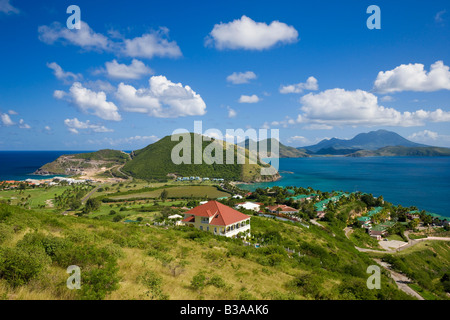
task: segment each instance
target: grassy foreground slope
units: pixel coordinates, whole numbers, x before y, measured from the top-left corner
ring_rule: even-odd
[[[0,297],[4,299],[408,299],[383,272],[381,281],[382,287],[379,291],[366,288],[367,267],[374,263],[369,257],[355,250],[342,232],[312,226],[308,229],[302,226],[259,217],[252,217],[252,234],[265,239],[261,248],[246,246],[240,241],[217,236],[183,227],[166,229],[152,226],[147,227],[92,219],[87,216],[80,217],[56,215],[52,212],[26,210],[0,203]],[[70,264],[81,267],[82,290],[70,290],[66,288],[67,273],[66,269]],[[289,253],[286,248],[294,249],[296,253]]]
[[[223,152],[223,164],[214,163],[206,165],[204,156],[202,164],[194,164],[194,150],[190,154],[191,164],[182,163],[177,165],[171,160],[172,150],[182,141],[172,141],[170,136],[166,136],[160,140],[142,149],[133,152],[133,159],[125,164],[122,171],[136,178],[143,179],[166,179],[168,174],[174,174],[182,176],[194,176],[214,178],[221,178],[230,180],[245,181],[251,181],[272,180],[274,176],[260,176],[262,164],[249,164],[248,159],[249,155],[247,150],[245,150],[246,164],[238,164],[236,158],[237,151],[238,146],[225,143],[219,140],[213,141],[220,153]],[[234,160],[232,164],[226,164],[226,151],[229,148],[235,148],[234,156]],[[202,152],[213,143],[209,141],[202,141]],[[190,134],[192,151],[194,149],[194,134]],[[213,156],[216,156],[213,151]]]

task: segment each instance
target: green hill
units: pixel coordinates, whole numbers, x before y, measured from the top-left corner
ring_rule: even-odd
[[[287,146],[283,144],[280,142],[278,142],[279,146],[279,157],[282,158],[294,158],[311,157],[304,150],[300,150],[293,147]],[[273,144],[275,139],[271,138],[273,139],[266,139],[266,144],[268,155],[269,158],[274,156],[271,154],[272,146],[272,142]],[[249,150],[249,145],[250,141],[248,138],[245,142],[245,148]],[[258,141],[257,144],[257,148],[259,151],[262,141]]]
[[[398,146],[394,147],[390,146],[371,151],[372,150],[362,150],[346,155],[349,157],[358,157],[381,156],[427,156],[431,157],[438,156],[450,156],[450,148],[432,147],[408,147]]]
[[[44,175],[51,174],[58,174],[67,175],[76,174],[85,169],[98,169],[104,167],[109,168],[116,165],[121,165],[130,159],[130,155],[121,151],[108,149],[105,149],[94,152],[59,156],[55,161],[45,164],[33,174],[40,174]]]
[[[248,159],[249,155],[248,150],[244,150],[246,164],[237,164],[236,155],[239,147],[220,140],[202,142],[202,152],[210,145],[216,146],[223,154],[223,163],[226,159],[226,151],[230,148],[234,148],[234,164],[219,164],[215,163],[209,164],[205,163],[206,159],[204,158],[202,164],[194,164],[194,152],[191,152],[191,164],[182,163],[178,164],[173,163],[171,156],[173,148],[181,142],[177,141],[172,141],[170,136],[166,136],[160,140],[142,149],[132,152],[132,160],[125,164],[122,171],[134,177],[142,179],[167,179],[167,175],[188,176],[194,176],[214,178],[221,178],[229,180],[242,181],[248,182],[253,181],[258,181],[273,180],[279,177],[278,173],[272,176],[262,176],[260,173],[263,166],[269,166],[259,161],[258,164],[249,164]],[[192,150],[194,149],[194,134],[190,133]]]

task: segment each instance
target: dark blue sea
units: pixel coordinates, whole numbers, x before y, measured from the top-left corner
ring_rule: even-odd
[[[85,151],[0,151],[0,180],[23,180],[31,178],[32,179],[45,179],[52,176],[42,176],[32,175],[32,173],[46,163],[54,161],[60,156],[66,154],[82,153]]]
[[[240,185],[241,188],[253,191],[256,187],[279,186],[292,186],[311,187],[317,190],[328,191],[339,190],[351,192],[356,191],[371,193],[375,196],[382,196],[386,201],[404,206],[416,206],[421,210],[425,210],[429,212],[448,217],[450,216],[450,157],[368,157],[362,158],[340,157],[314,157],[310,158],[286,158],[280,159],[280,173],[283,178],[275,182],[246,185]]]

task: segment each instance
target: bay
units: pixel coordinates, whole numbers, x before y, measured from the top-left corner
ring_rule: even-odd
[[[450,217],[450,157],[367,157],[363,158],[341,157],[314,157],[310,158],[281,158],[279,170],[282,177],[279,181],[261,183],[237,185],[241,188],[252,191],[256,189],[274,186],[287,186],[310,187],[317,190],[326,191],[340,190],[350,192],[358,191],[371,193],[375,196],[383,196],[386,201],[404,206],[416,206],[420,209],[446,217]]]

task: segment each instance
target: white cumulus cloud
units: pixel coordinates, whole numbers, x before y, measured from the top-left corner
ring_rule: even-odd
[[[71,81],[76,81],[82,78],[81,74],[75,74],[71,72],[67,72],[63,70],[61,66],[60,66],[55,62],[51,62],[53,63],[47,63],[47,67],[48,67],[53,70],[53,73],[57,79],[64,81],[66,83],[73,82]]]
[[[429,73],[424,69],[424,65],[419,63],[411,64],[403,64],[391,70],[379,72],[374,84],[374,91],[381,93],[391,93],[405,91],[409,91],[430,92],[445,89],[450,91],[450,72],[448,66],[444,65],[443,61],[437,61],[431,65]]]
[[[60,90],[54,90],[54,97],[59,99],[66,98],[84,113],[95,115],[105,120],[121,121],[121,117],[116,106],[113,102],[107,101],[106,95],[104,91],[96,92],[84,87],[80,82],[74,82],[67,93]]]
[[[235,72],[228,76],[227,76],[226,80],[234,84],[241,84],[248,83],[250,80],[255,79],[256,79],[256,75],[254,72],[250,71],[245,71],[247,72]]]
[[[228,118],[235,118],[237,116],[237,112],[235,110],[228,106],[227,108],[228,110]]]
[[[57,22],[52,23],[50,26],[38,26],[39,39],[43,42],[49,44],[53,44],[57,42],[61,42],[65,44],[70,44],[75,45],[87,50],[109,50],[111,45],[109,39],[105,36],[95,32],[90,28],[88,24],[83,21],[80,21],[81,25],[81,29],[69,29]]]
[[[0,113],[0,119],[3,125],[6,126],[11,126],[15,124],[12,120],[8,114],[6,114]]]
[[[144,113],[154,117],[167,118],[172,118],[186,116],[202,115],[206,113],[206,105],[201,96],[194,91],[188,85],[184,86],[180,83],[174,83],[163,76],[152,76],[149,80],[149,87],[145,88],[137,89],[130,85],[120,83],[116,93],[116,97],[121,103],[122,108],[127,111],[132,112]]]
[[[248,95],[241,95],[239,99],[239,102],[242,103],[256,103],[260,101],[259,97],[255,94],[250,96]]]
[[[19,9],[18,9],[11,5],[10,0],[0,0],[0,12],[7,14],[11,14],[15,13],[15,14],[19,13]]]
[[[151,58],[155,56],[162,57],[170,57],[174,58],[182,56],[181,50],[180,49],[175,41],[170,41],[166,38],[168,34],[168,28],[161,28],[160,30],[151,33],[143,34],[142,36],[131,39],[125,39],[123,48],[121,52],[127,56],[132,57]]]
[[[305,83],[301,83],[283,86],[281,86],[279,91],[283,94],[292,93],[301,93],[305,90],[309,90],[313,91],[314,90],[318,90],[318,83],[317,79],[311,76],[312,77],[309,77]]]
[[[157,31],[150,32],[128,40],[124,37],[117,38],[113,36],[110,38],[100,33],[95,32],[86,22],[80,20],[81,29],[69,29],[58,22],[54,22],[48,26],[44,25],[38,27],[39,39],[43,42],[48,44],[63,43],[78,46],[86,50],[94,50],[102,52],[111,52],[119,56],[125,56],[135,58],[151,58],[155,56],[162,57],[178,57],[182,55],[181,51],[176,42],[168,40],[168,35],[169,29],[162,27]]]
[[[91,124],[89,120],[84,121],[86,122],[80,121],[76,118],[73,119],[68,119],[64,120],[64,123],[68,130],[73,133],[78,134],[80,129],[81,130],[86,130],[100,133],[109,132],[113,132],[113,130],[109,129],[102,125],[95,124]],[[48,129],[45,130],[50,130],[49,126]]]
[[[115,59],[110,62],[105,62],[106,72],[109,77],[113,78],[128,79],[138,79],[144,76],[152,73],[152,70],[141,61],[136,59],[133,59],[130,65],[122,64],[118,63]]]
[[[214,25],[213,29],[206,39],[206,45],[214,45],[218,50],[229,49],[262,50],[271,48],[277,44],[284,44],[298,42],[298,32],[294,27],[278,21],[272,21],[269,25],[262,22],[257,22],[244,15],[240,18],[228,23],[222,23]]]
[[[300,101],[302,105],[301,110],[304,112],[298,116],[297,121],[298,123],[334,125],[367,126],[385,125],[386,126],[422,126],[426,121],[435,122],[450,122],[450,112],[439,109],[432,111],[426,111],[421,109],[413,112],[406,111],[402,112],[392,108],[387,108],[378,104],[378,99],[374,94],[361,90],[349,91],[337,88],[327,90],[316,94],[310,93],[302,97]]]

